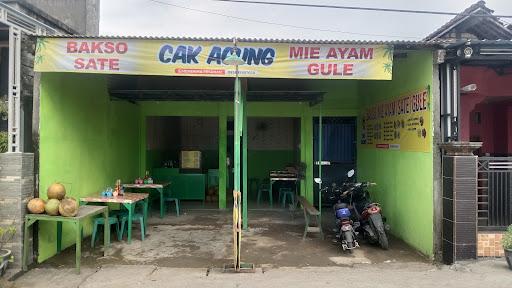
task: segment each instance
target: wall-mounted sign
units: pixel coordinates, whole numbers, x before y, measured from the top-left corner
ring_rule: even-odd
[[[372,106],[363,111],[362,122],[361,136],[360,140],[363,147],[382,149],[386,149],[407,151],[430,152],[432,135],[431,125],[430,94],[429,89],[425,89],[420,91]]]
[[[215,77],[235,77],[235,67],[223,64],[223,60],[232,53],[233,49],[231,42],[180,41],[173,40],[139,39],[39,38],[37,43],[34,69],[38,72],[65,72],[121,74],[186,76]],[[239,76],[251,78],[295,78],[318,79],[359,79],[392,80],[393,46],[385,45],[321,44],[267,43],[239,42],[237,52],[246,64],[239,66]]]

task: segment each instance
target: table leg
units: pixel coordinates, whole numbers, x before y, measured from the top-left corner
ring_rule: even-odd
[[[110,232],[109,215],[108,208],[103,212],[105,224],[104,227],[104,256],[107,256],[107,251],[110,244]]]
[[[30,221],[29,219],[25,219],[24,228],[23,250],[22,261],[22,265],[23,271],[27,271],[27,267],[29,246],[29,227],[31,226]]]
[[[134,211],[134,204],[132,203],[126,203],[128,204],[124,204],[128,211],[128,225],[127,229],[128,237],[127,242],[128,240],[128,244],[131,244],[132,228],[132,222]]]
[[[55,224],[57,224],[57,254],[59,254],[62,250],[62,222],[59,221]]]
[[[270,208],[273,208],[273,182],[275,181],[270,180],[270,187],[269,185],[270,193],[269,191],[270,197],[269,201],[270,203]]]
[[[76,252],[75,258],[76,256],[76,270],[78,274],[80,274],[80,270],[81,252],[81,227],[79,219],[78,221],[77,219],[75,223],[76,231]]]
[[[159,191],[160,197],[160,218],[164,218],[164,199],[163,188],[157,188],[158,193]]]
[[[299,183],[297,179],[295,182],[295,195],[293,203],[293,209],[296,209],[298,202],[298,187]]]
[[[145,230],[145,234],[147,234],[148,220],[148,211],[149,201],[149,197],[142,200],[144,201],[143,212],[144,224]]]

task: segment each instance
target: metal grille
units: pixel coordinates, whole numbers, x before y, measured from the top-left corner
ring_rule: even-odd
[[[500,230],[512,224],[512,157],[479,157],[478,164],[478,225],[480,229],[493,229]]]

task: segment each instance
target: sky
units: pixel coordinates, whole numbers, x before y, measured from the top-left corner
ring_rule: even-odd
[[[303,39],[326,40],[332,39],[341,40],[420,40],[451,19],[454,16],[410,14],[316,8],[290,7],[220,2],[209,0],[101,0],[100,15],[100,34],[105,35],[140,36],[217,37]],[[263,1],[370,7],[442,11],[460,13],[478,0],[294,0],[259,0]],[[487,0],[486,5],[498,15],[512,15],[512,0]],[[512,24],[512,18],[502,19]],[[269,24],[276,23],[281,25]]]

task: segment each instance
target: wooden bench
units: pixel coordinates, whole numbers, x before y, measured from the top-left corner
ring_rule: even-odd
[[[323,239],[323,234],[320,219],[320,212],[306,199],[302,196],[298,196],[298,200],[303,208],[304,215],[305,219],[305,230],[303,236],[303,240],[305,240],[307,235],[307,233],[320,233],[321,238]],[[316,217],[316,226],[310,226],[311,221],[311,217]]]

